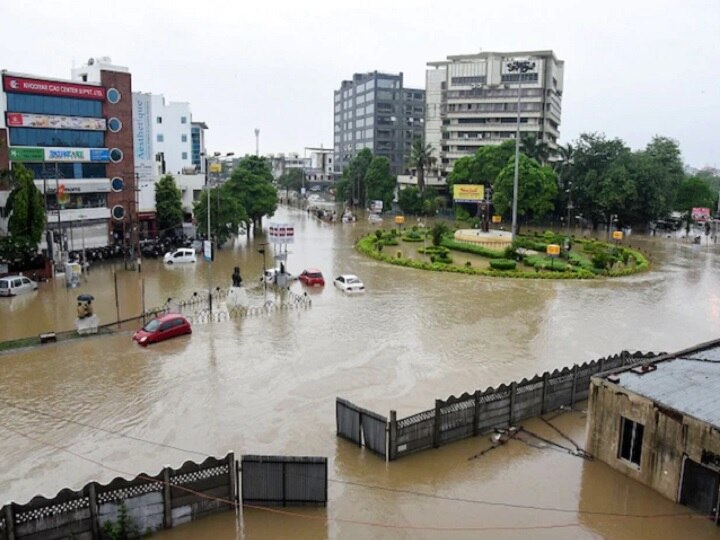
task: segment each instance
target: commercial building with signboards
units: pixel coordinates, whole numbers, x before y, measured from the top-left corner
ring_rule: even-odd
[[[54,254],[67,249],[81,249],[80,238],[84,239],[85,247],[97,247],[117,243],[132,244],[136,226],[135,174],[133,152],[131,75],[127,68],[110,64],[110,58],[98,58],[72,70],[72,81],[2,71],[2,91],[0,95],[0,139],[5,138],[6,152],[0,143],[0,169],[22,164],[34,173],[36,187],[43,193],[47,214],[48,230],[57,232],[55,240],[65,240],[59,250],[51,243],[48,247]],[[0,204],[4,205],[7,195],[7,190],[0,197]]]
[[[655,359],[643,365],[623,368],[592,377],[589,395],[586,450],[598,460],[663,494],[667,498],[688,506],[720,524],[720,339]]]
[[[441,180],[445,179],[458,159],[475,153],[480,146],[498,144],[515,138],[519,116],[521,136],[532,135],[544,142],[552,149],[557,147],[561,117],[561,105],[563,86],[564,62],[557,59],[552,51],[521,51],[517,52],[483,52],[476,54],[449,56],[443,61],[429,62],[426,74],[425,121],[424,130],[426,142],[432,146],[438,159],[438,174]],[[525,62],[519,70],[514,62]]]

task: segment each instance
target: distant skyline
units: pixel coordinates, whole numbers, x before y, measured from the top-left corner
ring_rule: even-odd
[[[560,143],[570,143],[583,132],[603,132],[609,137],[620,137],[633,149],[643,148],[655,134],[678,140],[686,163],[694,167],[720,166],[720,145],[716,137],[720,122],[720,2],[716,0],[647,0],[586,3],[558,0],[539,2],[509,0],[501,3],[370,0],[354,5],[326,1],[247,3],[127,0],[119,4],[76,0],[70,3],[53,0],[4,0],[0,5],[0,20],[4,21],[0,68],[58,78],[70,78],[70,69],[92,57],[107,56],[133,73],[133,90],[163,94],[168,101],[190,102],[194,120],[208,123],[207,150],[252,155],[255,151],[255,127],[260,129],[260,154],[299,152],[310,146],[333,147],[333,91],[358,71],[404,72],[406,86],[424,88],[426,62],[480,51],[551,50],[566,63]]]

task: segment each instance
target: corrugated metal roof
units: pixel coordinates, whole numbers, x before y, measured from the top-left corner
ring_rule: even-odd
[[[618,385],[670,408],[689,415],[717,427],[720,426],[720,346],[698,352],[688,353],[676,358],[655,363],[656,369],[640,374],[631,369],[614,375],[619,379]]]

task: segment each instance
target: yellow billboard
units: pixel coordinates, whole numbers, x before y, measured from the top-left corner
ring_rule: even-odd
[[[209,167],[209,172],[214,173],[218,173],[222,172],[222,165],[219,163],[211,163]]]
[[[455,184],[453,187],[453,202],[464,202],[477,203],[484,200],[484,185],[464,184]]]

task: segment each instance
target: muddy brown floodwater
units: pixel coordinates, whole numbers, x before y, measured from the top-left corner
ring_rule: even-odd
[[[335,437],[335,397],[340,396],[383,414],[396,408],[399,418],[433,407],[434,401],[625,350],[672,351],[717,337],[720,326],[720,249],[713,245],[697,247],[677,239],[629,237],[629,242],[653,253],[653,271],[629,278],[589,281],[508,280],[425,272],[383,265],[354,252],[353,242],[371,228],[365,223],[329,225],[296,210],[280,209],[277,217],[296,224],[296,243],[289,248],[289,271],[319,266],[329,285],[312,291],[313,307],[214,324],[196,324],[193,335],[143,349],[132,344],[128,332],[14,352],[0,357],[0,501],[25,502],[38,493],[52,498],[63,487],[79,488],[91,480],[107,482],[122,471],[129,477],[209,454],[275,454],[328,456],[329,460],[329,501],[327,509],[301,509],[282,514],[252,509],[218,515],[158,535],[167,538],[361,538],[718,539],[720,531],[707,520],[683,516],[686,510],[598,462],[587,462],[566,453],[514,441],[477,459],[469,459],[490,444],[483,436],[388,463]],[[167,268],[159,261],[144,261],[141,273],[97,265],[79,289],[65,290],[60,283],[42,283],[39,293],[0,302],[0,340],[73,328],[76,294],[92,293],[102,322],[116,321],[113,270],[117,270],[120,316],[125,319],[172,297],[184,298],[207,291],[207,263]],[[213,285],[228,287],[233,267],[240,265],[246,284],[256,284],[263,266],[258,237],[222,250],[213,266]],[[368,287],[364,296],[346,297],[330,285],[332,277],[343,272],[357,273]],[[576,440],[584,441],[585,415],[575,411],[552,420]],[[173,450],[64,421],[69,420],[184,449]],[[547,426],[536,420],[524,423],[527,428],[553,438]],[[252,302],[263,303],[262,291],[252,293]]]

